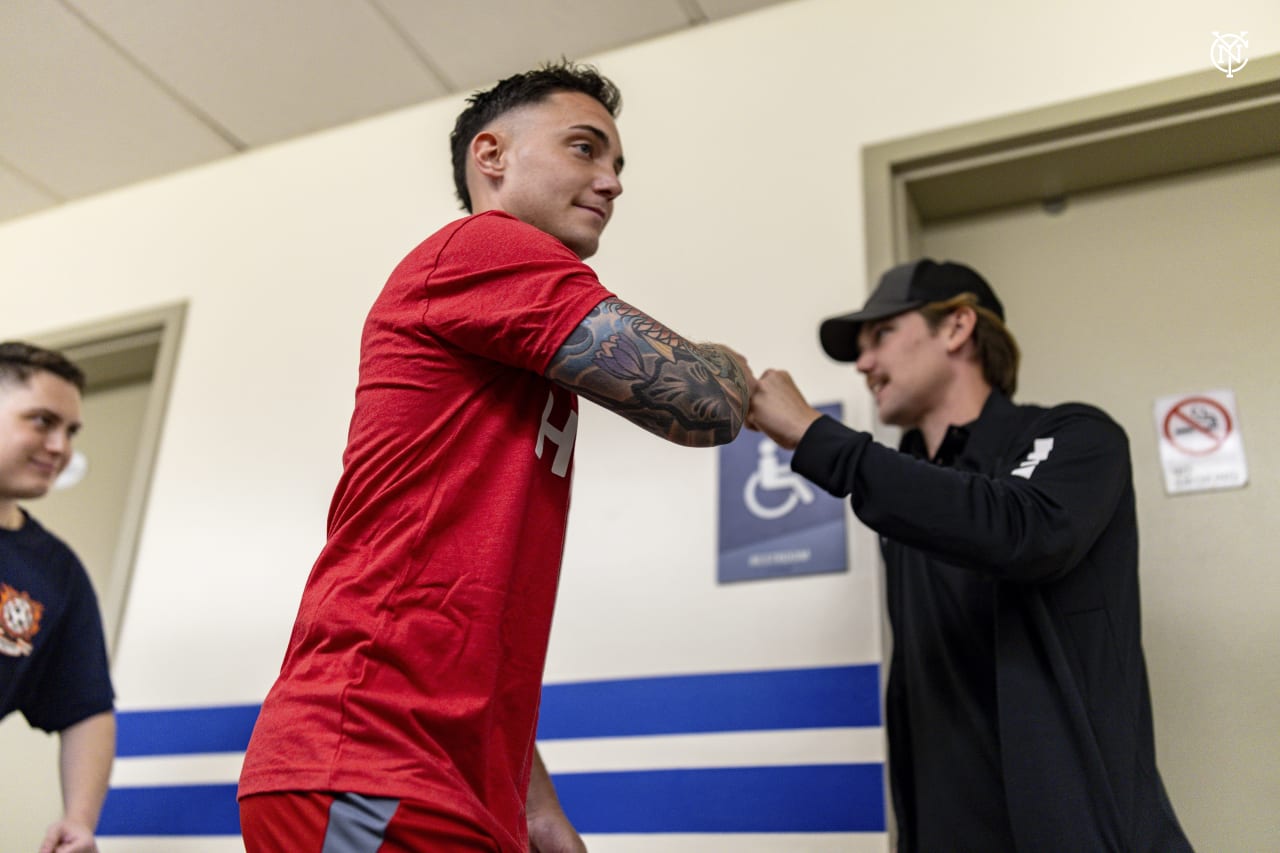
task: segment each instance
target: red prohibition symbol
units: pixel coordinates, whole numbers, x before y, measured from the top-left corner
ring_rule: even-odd
[[[1165,438],[1179,451],[1189,455],[1200,456],[1211,454],[1220,448],[1231,433],[1233,426],[1230,416],[1225,407],[1217,401],[1206,397],[1191,397],[1180,401],[1172,407],[1166,416],[1162,428]]]

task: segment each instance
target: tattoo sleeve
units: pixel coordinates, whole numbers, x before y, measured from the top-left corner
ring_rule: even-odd
[[[740,429],[748,404],[748,384],[738,361],[728,350],[714,344],[693,344],[634,307],[613,297],[597,305],[552,358],[546,377],[619,414],[643,428],[670,441],[689,446],[710,446],[731,442]]]

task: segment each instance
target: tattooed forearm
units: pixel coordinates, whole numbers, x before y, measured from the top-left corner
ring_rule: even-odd
[[[594,311],[605,311],[612,310],[616,311],[619,317],[631,319],[634,330],[639,334],[644,335],[667,346],[689,347],[693,345],[678,334],[629,304],[616,299],[612,299],[601,303]]]
[[[599,304],[570,336],[553,359],[546,376],[660,436],[684,445],[707,446],[730,442],[739,432],[748,403],[747,382],[740,364],[731,352],[714,344],[695,345],[637,309],[617,299],[608,299]]]
[[[704,343],[696,347],[710,364],[714,365],[716,373],[727,393],[731,394],[736,401],[741,412],[746,413],[749,408],[749,382],[737,355],[721,345]]]

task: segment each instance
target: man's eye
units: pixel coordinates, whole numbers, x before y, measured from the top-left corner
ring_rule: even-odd
[[[574,144],[573,147],[580,152],[588,156],[592,155],[593,147],[590,142],[580,142]]]

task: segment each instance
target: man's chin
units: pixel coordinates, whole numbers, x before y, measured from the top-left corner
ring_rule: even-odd
[[[564,241],[567,246],[583,261],[593,256],[598,251],[599,239],[587,240]]]
[[[880,420],[884,425],[894,427],[901,429],[909,429],[912,425],[907,417],[901,412],[890,409],[878,409],[877,414]]]
[[[567,223],[561,234],[555,235],[580,258],[584,260],[592,256],[597,252],[605,225],[600,223],[593,216],[589,222]]]
[[[49,480],[48,482],[32,483],[22,484],[8,491],[6,495],[13,499],[24,500],[29,500],[44,497],[52,488],[54,480]]]

